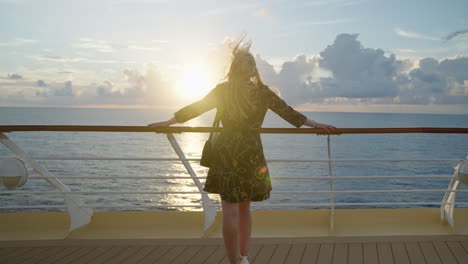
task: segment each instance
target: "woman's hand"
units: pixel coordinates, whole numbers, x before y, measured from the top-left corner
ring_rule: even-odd
[[[174,119],[176,118],[172,118],[170,119],[165,121],[153,123],[147,125],[147,126],[152,128],[161,127],[169,126],[178,122]]]
[[[315,123],[315,128],[322,129],[326,131],[328,133],[337,133],[337,128],[334,126],[320,123],[316,122]]]
[[[319,123],[309,119],[306,119],[305,123],[304,121],[304,125],[314,128],[321,129],[325,130],[327,133],[337,133],[337,129],[335,126]],[[320,134],[324,134],[322,133],[317,133]]]

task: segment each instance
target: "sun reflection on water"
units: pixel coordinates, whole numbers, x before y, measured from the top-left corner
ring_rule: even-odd
[[[203,145],[206,139],[206,135],[198,133],[196,134],[185,134],[178,137],[177,139],[187,159],[200,158]],[[160,204],[167,204],[169,209],[173,205],[201,204],[201,193],[194,193],[192,194],[166,194],[161,197]],[[192,178],[187,179],[170,179],[164,180],[167,184],[164,191],[185,192],[198,192],[199,190]],[[190,176],[182,162],[176,162],[171,164],[168,172],[166,175],[169,177],[190,177]],[[198,161],[190,162],[190,163],[197,177],[206,177],[207,169],[199,165]],[[199,211],[203,208],[189,207],[176,207],[175,210],[188,211]],[[203,185],[205,179],[200,179]]]

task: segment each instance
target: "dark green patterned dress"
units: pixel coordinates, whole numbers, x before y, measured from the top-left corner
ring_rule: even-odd
[[[249,94],[253,100],[256,110],[249,113],[243,122],[230,120],[225,112],[230,110],[225,108],[225,100],[232,100],[226,94],[226,89],[230,89],[230,85],[226,82],[220,84],[201,100],[182,108],[173,115],[180,124],[216,107],[220,114],[223,131],[217,138],[214,149],[218,152],[212,166],[209,170],[204,189],[207,192],[220,194],[222,200],[229,202],[236,203],[243,201],[261,201],[269,198],[272,187],[269,172],[265,159],[259,131],[268,108],[296,127],[301,127],[307,118],[289,106],[279,97],[266,86],[251,88]]]

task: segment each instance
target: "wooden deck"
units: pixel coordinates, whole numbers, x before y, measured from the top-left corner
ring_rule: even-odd
[[[384,264],[412,264],[427,263],[468,264],[468,236],[412,236],[402,237],[392,236],[390,237],[345,237],[307,238],[253,239],[251,249],[251,263],[284,263],[337,264],[341,263]],[[151,263],[228,263],[221,239],[153,240],[60,240],[38,241],[0,241],[0,263],[4,264],[27,263],[58,263],[62,264],[71,263],[107,264],[112,263],[144,264]]]

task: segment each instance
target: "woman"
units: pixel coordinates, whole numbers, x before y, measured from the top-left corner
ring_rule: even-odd
[[[223,130],[217,138],[214,148],[217,154],[209,171],[204,188],[207,192],[220,194],[222,202],[223,220],[223,238],[230,263],[239,263],[238,257],[240,252],[242,264],[249,263],[248,259],[251,231],[251,224],[250,201],[261,201],[269,198],[271,189],[271,181],[264,155],[259,131],[268,108],[272,110],[284,119],[296,127],[306,126],[323,129],[327,132],[332,132],[337,129],[333,126],[319,123],[309,119],[289,106],[265,85],[261,81],[254,58],[249,51],[250,43],[242,45],[240,40],[233,50],[233,57],[227,77],[227,81],[219,84],[204,98],[177,111],[172,118],[166,121],[150,124],[150,127],[168,126],[177,123],[182,123],[214,108],[219,112]]]

